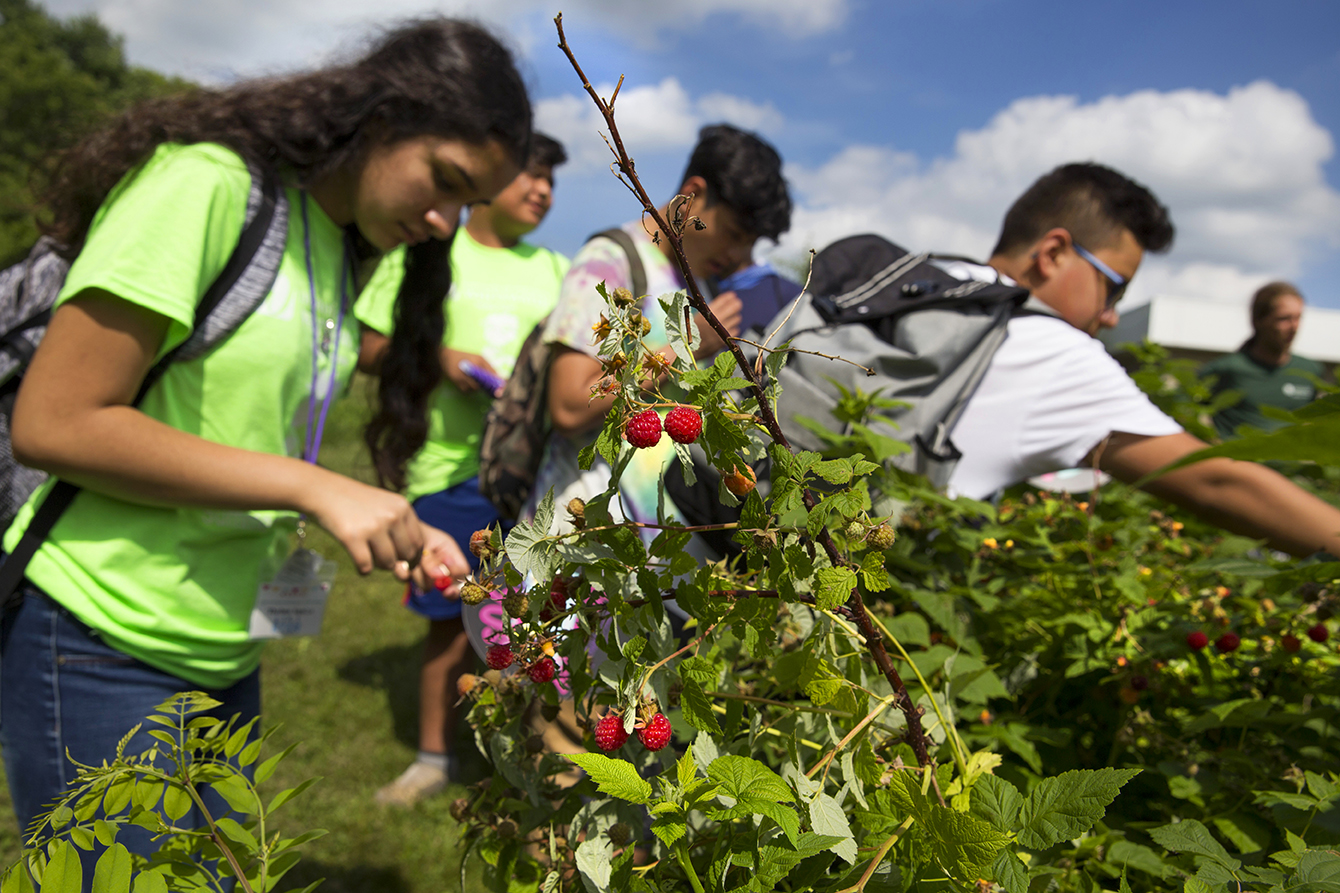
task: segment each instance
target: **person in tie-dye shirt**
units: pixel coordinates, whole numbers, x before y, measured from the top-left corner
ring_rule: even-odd
[[[603,280],[608,290],[632,287],[629,260],[623,249],[609,238],[593,238],[578,252],[563,282],[559,302],[546,323],[544,339],[557,347],[550,378],[549,406],[554,428],[526,514],[553,487],[559,507],[575,496],[587,498],[605,490],[611,469],[599,458],[588,472],[578,470],[577,453],[593,440],[614,398],[592,399],[592,388],[603,375],[592,333],[606,307],[595,286]],[[693,272],[701,277],[723,278],[741,267],[750,257],[755,243],[761,236],[775,240],[790,227],[791,202],[777,151],[760,137],[725,124],[703,128],[676,193],[696,196],[692,211],[705,225],[705,229],[686,228],[682,246]],[[652,326],[647,343],[672,360],[663,311],[656,298],[685,288],[666,239],[654,244],[649,230],[655,226],[648,217],[621,227],[632,237],[646,273],[647,295],[641,295],[641,310]],[[631,520],[656,521],[658,481],[675,453],[669,439],[653,450],[639,450],[621,480],[621,499],[610,506],[616,512],[620,504]],[[732,334],[739,333],[742,302],[732,291],[713,298],[710,308]],[[719,336],[702,319],[697,320],[703,341],[695,353],[698,360],[709,359],[725,347]],[[559,511],[557,525],[567,524],[566,512]]]

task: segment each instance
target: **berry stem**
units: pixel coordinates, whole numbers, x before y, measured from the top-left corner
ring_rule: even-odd
[[[704,893],[704,888],[694,868],[682,839],[675,845],[675,855],[681,866],[684,870],[695,892],[696,893]]]
[[[713,329],[731,353],[757,399],[761,421],[774,442],[789,450],[793,450],[781,427],[756,371],[749,363],[739,343],[709,308],[685,255],[680,233],[667,222],[651,199],[636,173],[634,160],[628,154],[614,116],[614,96],[606,102],[591,84],[568,44],[560,12],[554,19],[558,35],[558,44],[600,112],[608,128],[608,144],[615,157],[620,180],[636,196],[667,242],[686,285],[689,303]],[[853,588],[847,606],[854,621],[867,641],[872,658],[893,689],[896,701],[907,722],[906,739],[923,767],[931,763],[929,747],[921,720],[921,712],[913,702],[887,651],[882,637],[874,627],[858,589]],[[828,530],[823,528],[817,538],[835,568],[849,565],[838,552]],[[802,494],[807,510],[813,510],[818,502],[807,487]]]

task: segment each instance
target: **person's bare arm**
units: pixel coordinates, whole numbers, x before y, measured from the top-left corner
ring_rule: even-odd
[[[1291,483],[1287,478],[1258,463],[1215,457],[1161,476],[1143,486],[1148,492],[1189,509],[1205,519],[1236,533],[1266,540],[1273,547],[1302,557],[1322,549],[1340,556],[1340,511]],[[1130,484],[1207,445],[1186,432],[1158,437],[1114,433],[1105,444],[1095,449],[1089,458],[1097,456],[1101,469]]]
[[[592,398],[592,389],[603,376],[602,365],[593,357],[561,345],[554,345],[558,352],[550,372],[549,407],[554,429],[564,436],[574,436],[596,428],[613,404],[613,397]],[[708,306],[731,335],[739,334],[742,317],[742,302],[734,292],[727,292],[714,299]],[[694,317],[702,340],[693,353],[698,360],[713,356],[725,347],[724,342],[702,317]],[[665,346],[656,351],[673,364],[676,355],[672,348]]]
[[[443,544],[443,533],[425,531],[404,497],[349,479],[296,458],[255,452],[215,443],[158,422],[130,405],[164,338],[169,321],[164,317],[103,292],[88,290],[58,309],[18,393],[13,416],[12,443],[17,460],[85,487],[136,503],[246,510],[272,509],[304,512],[333,534],[347,550],[361,573],[377,567],[393,569],[404,579],[426,545],[438,549],[427,563],[459,570],[464,558]]]
[[[360,371],[370,375],[376,375],[380,373],[381,364],[390,345],[390,338],[364,325],[361,330],[359,359],[357,366]]]

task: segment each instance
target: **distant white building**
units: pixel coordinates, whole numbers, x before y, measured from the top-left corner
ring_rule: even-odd
[[[1204,360],[1237,350],[1251,334],[1249,300],[1232,303],[1165,295],[1154,295],[1149,303],[1123,311],[1118,326],[1099,335],[1110,351],[1125,343],[1149,340],[1166,348],[1175,356]],[[1307,305],[1304,310],[1301,326],[1293,347],[1295,353],[1321,362],[1340,363],[1340,311]]]

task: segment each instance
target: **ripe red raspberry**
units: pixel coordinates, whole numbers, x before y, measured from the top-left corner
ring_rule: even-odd
[[[1186,642],[1189,647],[1195,650],[1199,650],[1205,648],[1209,641],[1207,634],[1202,631],[1193,631],[1187,635]]]
[[[600,719],[595,726],[594,735],[597,746],[603,751],[608,752],[616,750],[628,740],[629,734],[625,731],[622,715],[617,712],[610,712]]]
[[[550,682],[555,678],[556,672],[556,668],[553,660],[547,657],[543,657],[533,663],[527,668],[527,672],[531,680],[537,684],[542,684]]]
[[[682,406],[677,406],[666,415],[664,424],[665,430],[675,442],[682,444],[690,444],[696,441],[702,430],[702,418],[695,410]]]
[[[503,670],[511,666],[515,662],[515,657],[509,645],[493,645],[486,651],[486,662],[489,667],[495,670]]]
[[[633,447],[641,449],[653,447],[659,443],[662,433],[661,420],[655,411],[649,409],[641,412],[634,416],[627,422],[625,434],[628,441]]]
[[[1302,648],[1301,640],[1291,634],[1284,634],[1280,640],[1282,648],[1288,653],[1296,653]]]
[[[639,739],[648,750],[657,751],[665,747],[671,740],[672,730],[669,721],[663,714],[658,712],[638,731]]]
[[[1322,623],[1319,623],[1309,628],[1306,633],[1310,639],[1318,643],[1325,643],[1329,637],[1329,629]]]
[[[1230,632],[1226,632],[1215,640],[1215,647],[1221,653],[1230,653],[1237,650],[1240,645],[1240,638],[1237,634]]]
[[[452,584],[452,577],[443,575],[434,578],[433,584],[436,589],[440,591],[444,591]]]

